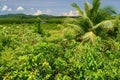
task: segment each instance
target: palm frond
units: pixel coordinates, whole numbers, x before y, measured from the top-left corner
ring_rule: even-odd
[[[112,18],[112,16],[116,14],[115,9],[110,6],[105,6],[107,7],[100,8],[99,10],[93,20],[92,18],[92,20],[94,23],[95,24],[99,23],[104,20],[107,20]]]
[[[117,12],[116,12],[114,7],[110,6],[104,6],[106,7],[102,8],[103,9],[107,12],[112,15],[115,14],[117,14]]]
[[[93,4],[92,9],[92,11],[96,11],[99,10],[101,2],[100,0],[92,0],[92,6]]]
[[[85,14],[83,10],[82,12],[82,10],[76,3],[72,3],[71,6],[76,9],[76,12],[77,10],[80,16],[84,16]]]
[[[85,11],[88,17],[90,14],[90,9],[93,7],[87,2],[84,3]]]
[[[93,43],[94,43],[96,39],[96,35],[91,31],[86,33],[81,37],[81,38],[83,42],[90,41]]]
[[[99,27],[110,30],[114,28],[116,20],[106,20],[104,21],[103,21],[95,25],[92,30],[93,30]]]
[[[86,20],[91,28],[93,28],[94,24],[89,17],[86,16]]]
[[[84,11],[81,10],[79,6],[75,3],[73,3],[72,6],[73,7],[78,11],[81,17],[87,21],[90,25],[90,27],[93,27],[94,24],[93,23],[91,20]],[[88,5],[87,2],[86,5]]]
[[[100,14],[104,17],[108,17],[113,15],[116,14],[117,14],[117,13],[114,8],[110,6],[105,6],[107,7],[104,7],[100,9],[99,10],[99,14]]]
[[[84,30],[82,29],[83,28],[78,25],[67,23],[66,25],[73,28],[76,32],[80,34],[84,34]]]
[[[100,7],[101,1],[99,0],[92,0],[92,7],[90,11],[90,17],[94,22],[95,17],[96,19],[96,14],[97,14]]]

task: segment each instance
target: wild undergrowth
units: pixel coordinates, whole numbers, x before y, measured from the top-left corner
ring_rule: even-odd
[[[43,24],[42,28],[45,32],[45,36],[40,36],[42,35],[38,33],[37,34],[35,25],[25,24],[12,24],[8,25],[0,25],[0,80],[52,80],[119,80],[120,78],[120,44],[118,38],[119,40],[119,32],[118,30],[118,35],[115,40],[111,39],[107,40],[104,40],[99,37],[96,38],[96,41],[94,45],[90,42],[84,43],[84,44],[75,40],[75,31],[73,28],[65,27],[61,25],[53,25],[52,24],[45,27],[45,26],[43,26],[47,24]],[[49,28],[45,28],[48,27],[52,28],[52,25],[53,29],[49,30]]]

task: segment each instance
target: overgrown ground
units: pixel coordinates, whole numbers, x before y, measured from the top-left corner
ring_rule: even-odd
[[[118,30],[117,34],[116,39],[103,40],[99,37],[97,37],[97,39],[94,45],[93,45],[89,42],[83,44],[80,42],[75,40],[75,35],[77,34],[76,30],[72,27],[67,26],[63,26],[59,24],[41,24],[42,28],[41,28],[42,33],[40,34],[38,33],[38,29],[35,24],[8,24],[6,25],[0,25],[0,80],[119,80],[120,78],[120,35],[120,30]]]

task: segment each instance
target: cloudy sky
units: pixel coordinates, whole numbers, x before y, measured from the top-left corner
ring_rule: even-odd
[[[71,3],[75,2],[78,3],[81,8],[85,7],[84,6],[83,2],[84,3],[86,1],[91,1],[89,0],[0,0],[0,14],[18,13],[22,13],[34,15],[44,14],[57,15],[70,15],[68,16],[76,15],[76,13],[72,7],[71,6],[70,7]],[[114,7],[119,13],[120,11],[120,0],[102,0],[102,6],[110,5]]]

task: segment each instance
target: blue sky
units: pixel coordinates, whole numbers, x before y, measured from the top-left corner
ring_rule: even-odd
[[[78,3],[81,8],[85,7],[84,6],[83,2],[84,3],[86,1],[91,1],[89,0],[0,0],[0,14],[16,13],[22,13],[34,15],[44,14],[57,15],[76,15],[76,12],[75,11],[70,5],[74,2]],[[118,12],[120,12],[120,8],[119,3],[120,5],[120,0],[102,0],[102,6],[105,6],[110,5],[114,7]]]

